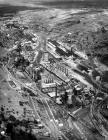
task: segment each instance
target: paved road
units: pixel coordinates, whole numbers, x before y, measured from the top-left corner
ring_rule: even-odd
[[[48,105],[47,100],[50,98],[46,96],[42,93],[41,92],[38,88],[37,89],[35,85],[35,88],[31,89],[33,88],[29,87],[25,84],[18,80],[16,80],[16,77],[15,79],[7,69],[8,68],[4,67],[4,70],[7,71],[7,72],[11,77],[13,80],[14,81],[17,83],[18,83],[23,86],[29,89],[33,92],[36,93],[37,96],[37,93],[42,100],[41,101],[43,105],[47,115],[49,119],[48,121],[47,119],[48,124],[47,122],[48,126],[44,123],[44,125],[48,128],[49,127],[53,136],[54,136],[56,140],[62,135],[63,137],[63,139],[68,140],[68,139],[58,128],[57,124],[56,124],[54,116],[49,106]],[[36,118],[39,117],[37,118],[41,119],[41,115],[40,117],[36,110],[36,108],[33,102],[32,97],[29,97],[30,101],[31,104]]]
[[[106,138],[106,140],[108,139],[108,130],[106,130],[106,128],[104,126],[105,123],[108,127],[108,123],[106,119],[105,121],[105,119],[100,113],[100,109],[102,105],[103,105],[106,100],[108,100],[108,96],[106,97],[105,97],[103,101],[101,101],[99,105],[95,104],[94,100],[91,106],[91,114],[92,120],[94,124],[95,128],[96,127],[100,134]]]
[[[41,102],[43,106],[42,108],[44,108],[44,115],[47,116],[46,120],[45,120],[47,123],[46,127],[50,127],[48,128],[50,129],[53,136],[58,136],[54,139],[57,139],[60,135],[64,138],[62,139],[68,140],[68,139],[63,132],[59,130],[57,123],[56,124],[54,116],[51,110],[49,105],[48,104],[47,100],[50,100],[49,96],[43,94],[36,86],[36,85],[32,87],[32,88],[21,82],[22,81],[16,80],[13,76],[13,80],[14,80],[19,83],[23,86],[29,89],[33,92],[37,94],[36,95],[38,94],[39,98],[40,96]],[[33,107],[34,111],[36,115],[37,118],[37,112],[35,107],[37,105],[35,104],[34,104],[32,99],[30,99],[31,101],[31,103]],[[74,125],[79,132],[81,131],[81,129],[80,131],[78,127],[77,129],[77,124],[74,123]],[[10,72],[7,73],[11,74]],[[69,114],[70,116],[72,115],[70,114]],[[40,116],[38,116],[38,117],[42,117]],[[77,118],[76,121],[78,121]],[[83,135],[82,133],[81,135]],[[79,122],[80,124],[80,121]]]

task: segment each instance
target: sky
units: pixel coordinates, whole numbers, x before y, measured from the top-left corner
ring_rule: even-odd
[[[35,4],[39,2],[38,0],[0,0],[0,5],[4,4],[2,5],[6,4],[7,5],[8,4],[18,6],[27,6],[34,7],[38,4]]]
[[[58,1],[65,1],[65,2],[68,2],[68,1],[103,1],[103,0],[0,0],[0,5],[2,5],[3,4],[4,5],[5,4],[15,5],[15,6],[29,6],[29,7],[36,7],[36,6],[39,6],[39,3],[41,5],[43,2],[45,3],[45,2],[53,2],[56,1],[57,3]],[[106,0],[107,2],[108,0]],[[105,1],[105,0],[104,1]]]

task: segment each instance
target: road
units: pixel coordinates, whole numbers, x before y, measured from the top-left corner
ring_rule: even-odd
[[[47,121],[49,128],[51,129],[51,133],[52,131],[54,135],[53,135],[55,138],[55,135],[57,140],[59,136],[60,138],[61,135],[56,123],[54,122],[54,118],[52,116],[52,111],[50,110],[49,109],[47,105],[47,101],[42,99],[42,97],[40,100],[41,104],[41,108],[45,109],[41,111],[45,114],[47,115],[44,115],[48,117],[48,121],[47,119],[48,123]]]
[[[50,107],[47,102],[49,100],[50,100],[52,99],[48,96],[42,93],[36,86],[36,85],[32,87],[27,86],[25,83],[23,83],[19,80],[14,77],[12,76],[14,76],[12,72],[12,75],[11,72],[8,71],[6,67],[4,67],[4,70],[7,71],[8,75],[9,73],[11,77],[11,79],[23,87],[24,87],[30,90],[34,93],[37,94],[35,95],[41,99],[42,106],[44,106],[40,108],[44,108],[43,109],[43,113],[40,110],[38,114],[37,113],[37,103],[34,104],[32,98],[31,100],[31,96],[30,98],[31,104],[33,108],[34,114],[36,114],[35,118],[36,117],[37,119],[37,117],[41,119],[42,120],[45,127],[48,128],[48,131],[50,128],[52,136],[56,138],[54,139],[57,140],[59,136],[62,136],[62,139],[65,140],[69,140],[71,136],[72,138],[74,137],[70,134],[73,134],[74,135],[73,131],[71,132],[67,132],[67,130],[65,133],[59,129],[58,125],[55,121],[54,115],[53,114],[50,108]],[[76,119],[77,122],[75,122],[74,123],[74,127],[76,127],[76,132],[78,128],[78,130],[80,132],[82,131],[80,130],[79,129],[81,129],[77,127],[77,123],[78,121],[80,124],[79,120]],[[65,110],[63,111],[67,112],[68,115],[75,119],[74,116],[73,116],[70,114]],[[82,133],[80,133],[78,134],[80,138],[80,134],[81,136],[82,137],[86,137],[82,135],[84,134]],[[63,108],[58,107],[61,109]],[[42,113],[42,114],[39,114],[40,113]],[[64,129],[66,130],[66,128]]]
[[[78,80],[84,84],[88,86],[94,87],[95,89],[99,89],[100,91],[105,93],[105,95],[108,91],[108,89],[103,87],[102,86],[101,84],[97,84],[96,81],[94,81],[91,77],[90,79],[89,75],[81,73],[80,71],[76,70],[75,70],[71,68],[71,70],[69,69],[67,78],[68,77],[69,79],[74,77],[74,78]],[[90,115],[91,117],[92,122],[94,125],[94,126],[99,132],[101,134],[108,138],[108,135],[106,131],[102,126],[103,125],[99,124],[99,116],[96,115],[99,115],[98,109],[94,109],[94,105],[92,103],[91,108],[92,108],[91,111]],[[58,77],[64,81],[65,81],[61,74],[57,74],[57,72],[55,70],[55,66],[50,65],[52,66],[49,65],[51,64],[46,64],[45,66],[43,63],[43,67],[52,73],[53,73],[58,76]],[[89,128],[89,125],[88,126]]]
[[[54,115],[53,114],[47,102],[48,99],[49,101],[49,97],[46,96],[42,93],[41,92],[35,85],[35,88],[31,89],[33,88],[27,86],[26,84],[21,82],[22,81],[16,80],[16,78],[12,76],[10,72],[8,71],[6,67],[4,67],[4,70],[8,73],[12,80],[19,84],[19,85],[23,86],[27,88],[33,92],[37,94],[35,95],[39,94],[38,95],[41,100],[41,102],[44,108],[44,110],[48,118],[48,120],[46,119],[45,121],[47,122],[47,126],[44,121],[44,123],[43,123],[46,128],[50,131],[51,131],[52,136],[56,138],[54,139],[56,140],[60,137],[61,137],[62,135],[64,140],[68,140],[68,139],[59,129],[55,121]],[[40,119],[41,120],[42,120],[40,115],[37,113],[36,104],[33,103],[33,101],[32,97],[29,97],[29,100],[33,109],[35,116],[35,117]],[[44,117],[43,121],[45,119]]]
[[[39,111],[38,103],[34,103],[33,98],[31,96],[29,96],[29,100],[30,100],[31,106],[32,106],[33,110],[34,111],[35,115],[36,118],[38,118],[39,120],[41,120],[42,125],[46,127],[52,137],[55,137],[57,139],[58,137],[55,137],[55,136],[59,136],[57,135],[58,132],[57,133],[55,128],[54,125],[52,124],[52,122],[50,122],[50,118],[48,118],[46,116],[47,114],[46,108],[44,107],[44,110],[45,112],[44,112],[44,115],[45,117],[44,118],[42,117],[43,115],[40,113],[40,115],[38,113]],[[40,116],[40,115],[42,115]],[[43,122],[45,122],[43,123]],[[48,117],[49,117],[49,116]]]
[[[49,106],[47,101],[45,100],[41,101],[43,102],[44,107],[47,106],[46,108],[48,115],[50,119],[50,123],[51,121],[53,125],[56,131],[57,131],[56,134],[59,132],[58,136],[61,135],[67,140],[69,139],[60,131],[60,130],[58,125],[52,112],[50,106]]]
[[[12,76],[12,74],[8,71],[6,67],[5,66],[5,71],[7,71],[13,79],[13,81],[14,81],[27,88],[37,95],[38,95],[38,96],[41,100],[40,99],[42,106],[43,110],[39,112],[42,114],[36,113],[38,112],[37,109],[36,105],[39,103],[35,103],[34,105],[32,97],[30,97],[30,101],[36,117],[37,119],[37,117],[43,121],[45,122],[43,123],[46,128],[51,130],[51,133],[53,137],[55,137],[56,140],[57,140],[59,136],[63,136],[61,137],[65,140],[68,140],[68,137],[66,136],[65,135],[59,128],[57,122],[56,124],[55,118],[49,105],[47,101],[50,100],[49,96],[46,95],[41,92],[36,86],[36,85],[34,82],[35,85],[32,87],[27,86],[24,82],[23,84],[20,80],[18,80]],[[78,130],[81,128],[77,127],[77,122],[74,122],[74,127],[76,127],[76,128],[80,133],[83,137],[83,133],[81,133],[81,130]],[[33,82],[31,78],[30,82]],[[70,116],[72,115],[70,114],[69,114]],[[41,117],[44,116],[44,118]],[[93,117],[92,120],[94,119]],[[77,119],[76,121],[78,121]],[[44,113],[41,113],[42,112]]]
[[[100,104],[97,105],[94,101],[94,99],[92,104],[91,107],[91,112],[90,110],[91,114],[92,120],[94,124],[94,125],[99,132],[100,134],[106,138],[106,140],[108,139],[108,130],[106,130],[106,128],[104,126],[105,123],[108,127],[108,123],[106,119],[105,121],[105,119],[100,113],[100,109],[101,107],[105,102],[106,101],[108,100],[108,96],[104,98],[100,103]]]

